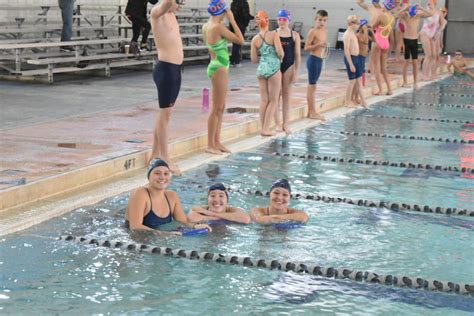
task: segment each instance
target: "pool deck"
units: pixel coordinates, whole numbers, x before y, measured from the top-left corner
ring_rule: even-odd
[[[2,153],[0,173],[0,236],[26,228],[84,205],[91,204],[107,197],[125,192],[145,183],[145,168],[151,149],[153,128],[157,113],[156,90],[148,70],[115,74],[110,78],[90,77],[63,81],[51,86],[20,83],[0,82],[2,93],[2,103],[7,104],[1,118],[2,122],[0,149]],[[223,157],[203,153],[207,140],[207,114],[201,110],[201,89],[210,85],[203,65],[185,67],[181,94],[175,107],[170,125],[170,145],[172,155],[183,171],[203,163]],[[230,69],[230,89],[227,100],[226,108],[244,108],[246,112],[224,113],[222,138],[234,152],[266,142],[271,138],[258,136],[259,128],[258,108],[259,98],[258,84],[255,75],[255,66],[244,60],[243,67]],[[318,85],[316,103],[322,113],[342,107],[348,80],[344,69],[340,52],[335,52],[324,70]],[[306,70],[303,64],[298,81],[295,85],[291,102],[292,129],[297,130],[319,123],[305,118],[306,100]],[[401,88],[400,66],[390,63],[392,90],[406,93],[409,88]],[[375,81],[368,79],[364,92],[367,97],[371,96],[375,88]],[[348,108],[335,111],[331,116],[340,114]],[[369,98],[371,103],[385,97]],[[440,66],[440,72],[445,74],[446,66]]]

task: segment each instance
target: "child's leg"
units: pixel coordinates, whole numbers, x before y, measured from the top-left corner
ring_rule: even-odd
[[[227,69],[221,68],[214,73],[211,79],[212,83],[212,108],[208,120],[208,147],[206,150],[206,152],[214,154],[221,154],[222,152],[219,147],[220,145],[220,133],[222,121],[222,117],[225,105],[225,99],[227,92]]]
[[[271,125],[275,110],[278,99],[280,94],[282,78],[281,80],[281,72],[279,71],[269,78],[268,79],[268,105],[265,111],[262,132],[261,134],[264,136],[271,136],[275,135],[275,132],[271,130]]]

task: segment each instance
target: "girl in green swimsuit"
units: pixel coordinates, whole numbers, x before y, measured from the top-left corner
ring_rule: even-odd
[[[220,154],[231,151],[221,144],[220,134],[221,136],[222,121],[228,87],[228,72],[229,64],[228,41],[241,45],[245,42],[240,30],[235,21],[233,14],[227,7],[224,0],[211,0],[208,7],[208,11],[211,16],[209,20],[203,27],[203,38],[209,50],[211,60],[207,69],[207,73],[212,83],[212,108],[208,120],[208,145],[206,152],[213,154]],[[224,25],[224,18],[228,19],[235,32],[232,32]]]
[[[260,122],[262,127],[261,132],[261,136],[272,136],[276,134],[271,128],[272,121],[274,117],[280,93],[281,85],[281,74],[280,67],[284,54],[279,35],[274,31],[268,31],[268,15],[263,11],[259,11],[256,16],[256,21],[259,28],[259,33],[252,38],[251,49],[251,59],[253,63],[259,63],[257,70],[257,75],[259,83],[261,99],[260,108]]]

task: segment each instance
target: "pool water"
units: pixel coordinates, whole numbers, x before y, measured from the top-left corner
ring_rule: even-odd
[[[286,314],[297,315],[320,314],[473,315],[474,297],[330,279],[314,276],[166,257],[54,240],[59,235],[89,236],[193,250],[289,261],[465,283],[474,283],[474,267],[472,256],[474,241],[474,220],[469,217],[391,211],[387,209],[305,200],[293,200],[290,205],[307,211],[311,215],[308,224],[298,229],[283,230],[255,225],[215,226],[213,234],[190,237],[154,237],[143,233],[129,234],[123,227],[123,218],[129,195],[121,195],[86,207],[0,240],[0,314],[124,314],[262,314]],[[377,115],[472,120],[472,109],[409,104],[416,102],[443,104],[473,104],[468,87],[451,78],[425,87],[417,94],[405,94],[380,103],[370,111],[361,110],[286,138],[279,138],[248,152],[234,154],[221,161],[204,165],[173,179],[173,187],[180,195],[185,208],[206,202],[206,192],[197,186],[222,181],[236,189],[267,190],[275,178],[286,177],[291,180],[293,191],[344,197],[394,201],[471,209],[474,201],[473,180],[469,174],[318,161],[292,157],[275,157],[274,152],[324,155],[337,157],[473,167],[473,145],[341,135],[338,131],[371,132],[404,135],[436,136],[448,138],[474,139],[474,128],[462,124],[379,118]],[[235,192],[230,195],[230,203],[247,209],[267,203],[268,198]]]

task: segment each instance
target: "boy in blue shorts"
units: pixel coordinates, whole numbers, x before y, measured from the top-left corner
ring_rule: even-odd
[[[326,26],[328,18],[328,13],[324,10],[319,10],[315,18],[316,22],[314,27],[308,32],[306,44],[305,43],[304,51],[309,51],[311,53],[307,61],[308,79],[309,83],[307,88],[308,118],[324,121],[326,120],[324,116],[317,111],[315,105],[315,100],[316,85],[322,70],[323,60],[326,56],[327,42],[327,28]]]
[[[348,107],[355,107],[356,105],[352,99],[353,95],[359,96],[361,105],[367,107],[362,91],[361,78],[365,69],[359,56],[359,46],[356,32],[359,27],[359,19],[356,15],[352,15],[347,18],[348,27],[343,37],[344,47],[344,62],[346,67],[349,80],[349,84],[346,92],[345,105]]]

